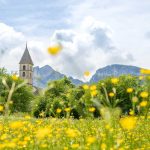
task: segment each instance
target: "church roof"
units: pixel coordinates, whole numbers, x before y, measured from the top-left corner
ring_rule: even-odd
[[[26,47],[23,55],[19,63],[20,64],[29,64],[33,65],[33,62],[29,53],[28,48],[26,43]]]

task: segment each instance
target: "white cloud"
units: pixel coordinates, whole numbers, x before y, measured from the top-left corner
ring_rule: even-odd
[[[81,23],[78,28],[70,30],[65,29],[61,30],[56,30],[53,34],[49,42],[55,41],[59,41],[63,46],[63,50],[58,56],[54,57],[48,55],[47,51],[48,43],[46,39],[30,39],[28,46],[35,66],[39,65],[41,66],[47,64],[51,66],[56,70],[69,76],[72,76],[78,78],[83,79],[83,75],[84,71],[89,71],[93,73],[100,67],[102,67],[108,64],[115,63],[124,63],[128,62],[133,61],[133,55],[124,53],[115,46],[112,39],[112,31],[109,26],[102,22],[98,21],[91,17],[86,17]],[[23,33],[18,32],[13,28],[2,23],[0,25],[0,41],[2,41],[0,44],[0,49],[4,49],[5,53],[1,54],[2,57],[1,62],[1,66],[4,66],[10,70],[18,70],[18,63],[21,57],[25,47],[25,41],[29,38],[22,34]],[[6,48],[7,45],[7,50]]]
[[[118,49],[114,44],[111,37],[112,33],[111,29],[104,23],[95,20],[91,17],[87,17],[82,22],[80,27],[73,31],[71,30],[59,30],[55,31],[51,40],[53,40],[60,41],[64,47],[62,52],[59,57],[58,55],[56,62],[55,60],[54,65],[56,65],[60,71],[67,74],[72,75],[78,78],[83,79],[83,75],[84,71],[88,70],[94,73],[96,69],[103,66],[107,64],[116,63],[128,63],[132,61],[133,61],[133,56],[129,53],[125,53]]]

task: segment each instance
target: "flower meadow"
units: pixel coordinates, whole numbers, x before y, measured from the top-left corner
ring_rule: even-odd
[[[120,119],[119,123],[112,127],[111,124],[107,123],[103,120],[99,119],[81,119],[77,120],[73,119],[59,119],[55,118],[41,119],[35,119],[28,116],[18,118],[20,117],[10,117],[8,120],[0,119],[0,149],[23,149],[32,150],[37,149],[64,150],[76,149],[83,150],[95,150],[99,149],[104,150],[122,150],[126,149],[133,150],[146,150],[150,149],[150,117],[146,120],[142,116],[138,118],[136,117],[124,117]]]
[[[97,83],[88,83],[78,86],[73,85],[67,77],[59,80],[49,82],[46,88],[38,91],[38,93],[33,93],[33,88],[25,83],[27,82],[20,79],[16,74],[8,75],[5,69],[0,69],[0,150],[7,150],[12,149],[16,150],[20,149],[29,150],[70,150],[74,149],[81,150],[146,150],[150,149],[150,70],[142,69],[140,71],[141,75],[139,76],[124,75],[119,77],[110,77],[100,81]],[[63,45],[59,44],[55,47],[48,47],[48,53],[54,56],[61,52],[62,46]],[[83,74],[85,78],[90,76],[90,72],[86,70]]]

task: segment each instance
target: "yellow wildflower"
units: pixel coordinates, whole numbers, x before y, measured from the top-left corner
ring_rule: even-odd
[[[127,88],[127,93],[132,93],[133,92],[133,88]]]
[[[87,138],[87,143],[91,144],[95,142],[96,140],[96,138],[91,136]]]
[[[142,101],[140,104],[141,107],[143,107],[147,106],[148,102],[146,101]]]
[[[90,72],[89,71],[85,71],[84,74],[84,76],[89,76],[90,74]]]
[[[96,85],[92,85],[91,87],[90,85],[90,90],[92,91],[96,90]]]
[[[37,130],[36,135],[36,136],[38,139],[42,139],[49,135],[51,131],[50,129],[45,127],[46,128],[41,128]]]
[[[73,138],[77,136],[78,136],[79,132],[78,130],[72,129],[67,129],[66,132],[67,136]]]
[[[116,95],[112,92],[110,92],[109,95],[110,97],[114,97]]]
[[[61,113],[62,110],[59,108],[57,108],[56,113]]]
[[[13,76],[12,74],[12,78],[14,81],[18,80],[18,77],[15,73]]]
[[[61,51],[62,47],[60,44],[56,44],[50,47],[48,47],[48,53],[52,55],[56,55]]]
[[[64,150],[68,150],[68,147],[64,147]]]
[[[149,75],[150,74],[150,70],[146,69],[141,69],[140,72],[142,74]]]
[[[86,83],[84,86],[83,84],[83,89],[85,90],[89,89],[89,87]]]
[[[23,127],[23,122],[19,121],[14,121],[16,122],[11,122],[10,124],[10,128],[15,129],[17,129]]]
[[[4,106],[0,105],[0,112],[3,112],[4,108]]]
[[[67,107],[69,108],[65,108],[66,113],[67,112],[70,112],[71,110],[71,108]]]
[[[134,110],[131,109],[129,113],[130,115],[134,115]]]
[[[93,97],[97,95],[98,91],[97,93],[97,90],[93,90],[92,92],[91,90],[91,96],[93,96]]]
[[[89,112],[95,112],[96,108],[95,110],[95,107],[90,107],[89,110]]]
[[[104,150],[106,150],[106,146],[107,147],[105,143],[102,143],[101,145],[101,149]]]
[[[122,127],[123,128],[129,130],[131,130],[135,128],[137,120],[137,118],[132,116],[128,116],[130,117],[125,117],[120,119],[120,123]]]
[[[111,81],[113,84],[117,84],[119,81],[119,79],[117,78],[112,78]]]
[[[73,144],[70,146],[74,149],[78,148],[79,146],[79,144]]]
[[[147,98],[149,94],[147,93],[149,92],[144,91],[140,93],[140,96],[143,98]]]

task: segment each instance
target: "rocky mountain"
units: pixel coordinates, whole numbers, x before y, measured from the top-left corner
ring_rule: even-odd
[[[94,75],[91,78],[89,82],[92,83],[98,82],[98,81],[110,76],[119,76],[125,74],[129,74],[139,76],[140,74],[140,69],[139,67],[123,65],[115,64],[111,65],[110,65],[103,68],[98,69]],[[47,82],[60,79],[64,77],[65,75],[58,72],[53,69],[53,68],[48,65],[42,67],[41,68],[37,66],[38,67],[34,67],[33,84],[38,87],[43,88],[47,85]],[[77,85],[81,85],[85,82],[80,81],[82,80],[71,78],[73,77],[69,77],[73,84]]]
[[[66,75],[60,73],[56,71],[51,67],[48,65],[46,65],[40,68],[39,66],[35,67],[34,66],[33,73],[33,85],[37,87],[43,88],[46,87],[47,83],[50,81],[57,80],[62,78]],[[83,84],[83,82],[77,79],[75,79],[71,77],[68,78],[72,81],[73,84],[78,85]]]
[[[130,74],[132,75],[139,76],[140,74],[140,68],[138,67],[125,65],[113,64],[114,65],[110,65],[103,68],[98,69],[94,75],[92,77],[90,81],[90,83],[93,83],[98,82],[98,81],[110,76],[117,76]]]

